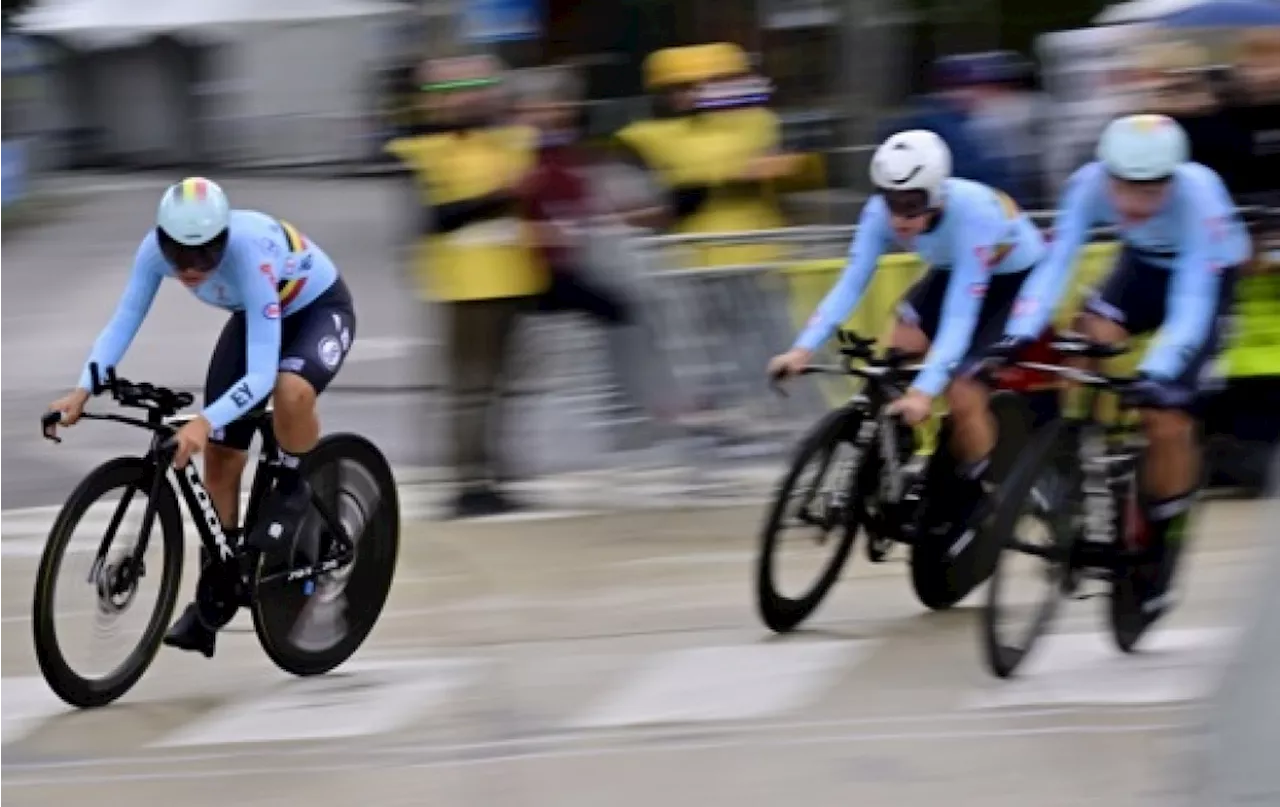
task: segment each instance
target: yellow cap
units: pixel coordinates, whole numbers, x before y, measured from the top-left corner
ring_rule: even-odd
[[[750,65],[746,54],[739,46],[729,43],[710,43],[708,44],[662,49],[651,53],[644,62],[644,75],[646,88],[651,90],[744,74],[750,72]]]
[[[745,51],[736,44],[721,42],[700,46],[704,61],[704,68],[707,72],[704,78],[715,79],[746,74],[751,71],[750,63]]]

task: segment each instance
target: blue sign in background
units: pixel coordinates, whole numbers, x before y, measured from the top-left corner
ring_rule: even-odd
[[[541,0],[468,0],[464,12],[464,32],[468,41],[476,43],[490,43],[537,38],[541,29]]]

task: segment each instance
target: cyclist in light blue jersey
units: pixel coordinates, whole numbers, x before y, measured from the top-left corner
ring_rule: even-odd
[[[1051,252],[1026,285],[998,351],[1011,355],[1042,332],[1067,288],[1075,255],[1094,225],[1116,225],[1122,247],[1116,267],[1087,300],[1073,327],[1095,341],[1113,343],[1146,333],[1156,334],[1139,366],[1140,381],[1130,393],[1130,403],[1140,410],[1149,444],[1142,473],[1147,523],[1153,544],[1150,562],[1138,566],[1120,596],[1135,597],[1148,626],[1167,608],[1169,590],[1193,497],[1202,473],[1193,407],[1199,394],[1217,381],[1215,364],[1227,334],[1237,274],[1253,252],[1249,235],[1221,178],[1211,169],[1190,161],[1187,137],[1176,121],[1161,115],[1136,115],[1116,119],[1105,129],[1098,147],[1097,160],[1079,169],[1069,180],[1061,203]]]
[[[168,188],[160,203],[156,227],[145,235],[137,251],[129,281],[112,319],[97,339],[75,389],[49,406],[63,413],[64,426],[77,422],[91,393],[90,363],[104,370],[118,365],[139,329],[164,278],[176,278],[202,302],[232,312],[209,361],[203,410],[176,433],[175,467],[184,467],[194,454],[205,452],[204,482],[230,540],[238,540],[240,482],[254,428],[241,419],[274,399],[273,430],[281,452],[275,460],[278,484],[268,501],[258,528],[247,540],[265,551],[278,541],[291,541],[309,505],[309,489],[299,472],[300,463],[320,438],[315,399],[334,378],[352,345],[356,324],[352,298],[329,257],[290,224],[258,212],[232,209],[219,185],[202,178],[190,178]],[[206,601],[208,594],[191,603],[165,638],[166,644],[213,655],[216,631],[234,615],[237,603]],[[221,589],[201,585],[197,592]]]
[[[877,149],[871,164],[871,178],[878,191],[863,209],[843,275],[818,308],[790,351],[771,360],[768,371],[775,377],[792,375],[807,366],[815,352],[857,306],[881,256],[893,246],[917,253],[929,268],[924,277],[910,290],[900,304],[891,346],[900,351],[926,355],[924,366],[906,395],[891,405],[907,424],[915,425],[930,417],[935,397],[945,393],[953,424],[950,447],[958,461],[964,480],[952,488],[959,511],[949,522],[961,527],[983,499],[982,480],[996,441],[996,427],[988,406],[988,389],[973,374],[974,360],[1003,333],[1005,321],[1025,279],[1047,250],[1038,229],[1006,194],[976,182],[951,177],[951,157],[946,145],[934,132],[915,130],[892,135]]]

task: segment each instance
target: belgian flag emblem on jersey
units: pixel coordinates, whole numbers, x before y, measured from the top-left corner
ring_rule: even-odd
[[[289,255],[288,260],[294,260],[294,256],[304,252],[308,249],[308,243],[303,235],[292,225],[286,221],[280,220],[280,225],[285,237]],[[278,291],[281,307],[285,309],[298,297],[306,283],[306,277],[296,277],[298,278],[282,279],[278,284]]]

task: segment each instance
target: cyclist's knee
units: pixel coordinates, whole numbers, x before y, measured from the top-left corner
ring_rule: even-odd
[[[967,422],[980,417],[985,417],[988,409],[988,395],[986,387],[980,382],[969,378],[958,378],[947,388],[946,397],[949,410],[953,418],[959,422]]]
[[[891,337],[891,346],[901,352],[922,355],[928,352],[929,346],[929,340],[926,334],[915,324],[899,319],[895,324]]]
[[[291,373],[282,373],[278,376],[273,395],[273,401],[276,412],[292,415],[302,414],[314,410],[317,394],[311,383],[301,376]]]
[[[1114,343],[1124,341],[1128,335],[1124,327],[1114,321],[1090,312],[1080,312],[1073,321],[1073,330],[1096,342],[1107,343]]]
[[[1142,411],[1143,426],[1148,440],[1155,444],[1168,445],[1189,445],[1194,435],[1195,422],[1188,412],[1172,409],[1150,409]]]

